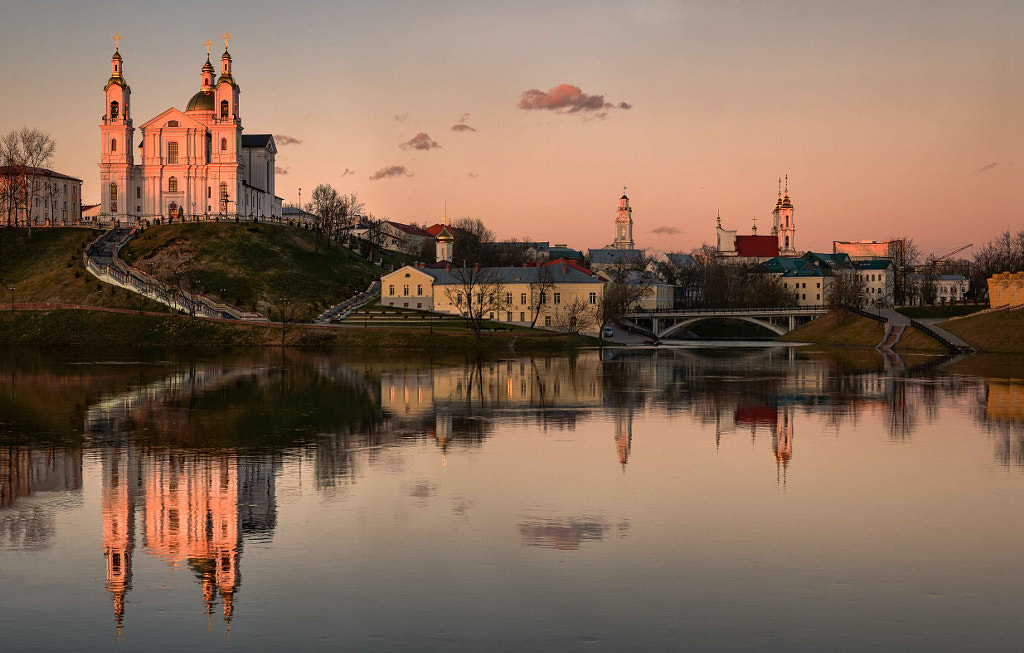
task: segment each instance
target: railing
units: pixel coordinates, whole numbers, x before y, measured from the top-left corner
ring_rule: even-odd
[[[969,345],[965,346],[951,340],[937,330],[926,324],[912,319],[910,322],[913,327],[921,331],[946,347],[951,354],[966,353],[973,350]]]
[[[324,311],[315,321],[317,323],[325,323],[335,319],[342,320],[355,310],[365,305],[380,295],[381,289],[381,283],[379,279],[369,285],[367,290],[347,300]]]
[[[801,312],[810,313],[826,312],[830,309],[824,305],[815,305],[811,306],[771,307],[749,307],[745,308],[729,307],[716,308],[704,307],[699,308],[669,309],[665,308],[645,309],[635,307],[628,310],[624,313],[624,317],[639,315],[668,314],[699,314],[722,313],[732,313],[736,314],[753,313],[789,314]]]
[[[888,322],[886,318],[880,315],[855,306],[850,306],[847,310],[857,315],[885,324]]]

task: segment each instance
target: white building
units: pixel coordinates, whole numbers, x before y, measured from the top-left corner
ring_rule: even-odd
[[[961,275],[931,274],[909,274],[907,278],[908,284],[912,289],[911,295],[913,299],[912,303],[919,305],[928,304],[947,304],[964,301],[969,287],[969,280]]]
[[[79,224],[82,216],[81,194],[82,180],[44,168],[24,168],[16,166],[0,167],[0,217],[5,225],[27,225],[30,218],[32,226],[71,226]],[[27,211],[24,205],[27,199],[29,206]]]
[[[131,90],[123,74],[122,57],[116,50],[112,58],[112,74],[104,88],[105,102],[101,130],[100,174],[101,200],[100,221],[134,224],[138,222],[223,217],[281,217],[281,198],[275,197],[275,143],[271,134],[244,134],[239,106],[240,88],[232,76],[232,61],[227,46],[222,56],[220,76],[215,80],[215,70],[209,59],[209,41],[206,61],[201,69],[201,87],[189,101],[184,112],[170,108],[143,124],[137,162],[131,106]]]

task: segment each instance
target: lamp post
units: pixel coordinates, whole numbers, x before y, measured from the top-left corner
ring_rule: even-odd
[[[15,302],[14,302],[16,287],[12,285],[8,287],[10,292],[11,300],[11,312],[13,313],[15,310]]]
[[[299,187],[298,192],[298,207],[301,211],[302,208],[301,197],[301,187]]]

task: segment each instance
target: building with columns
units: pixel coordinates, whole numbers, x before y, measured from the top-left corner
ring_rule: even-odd
[[[124,74],[122,56],[117,48],[111,60],[111,76],[104,88],[105,102],[101,126],[100,175],[101,204],[99,222],[131,225],[146,222],[231,218],[281,218],[283,201],[275,195],[275,163],[276,147],[272,134],[244,134],[239,104],[240,88],[232,73],[232,59],[226,46],[230,35],[226,35],[219,77],[210,61],[208,40],[206,63],[202,66],[200,88],[187,103],[185,111],[169,108],[140,126],[140,144],[135,146],[130,87]]]

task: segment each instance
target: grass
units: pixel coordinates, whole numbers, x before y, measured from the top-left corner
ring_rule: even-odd
[[[140,308],[140,296],[126,290],[103,283],[87,272],[82,255],[85,246],[100,235],[101,231],[78,228],[34,228],[30,239],[25,228],[0,228],[0,258],[3,276],[0,286],[0,302],[53,302],[117,308],[136,309]],[[166,307],[146,299],[141,299],[141,309],[148,311],[167,311]],[[8,289],[12,286],[16,288],[13,293]]]
[[[926,334],[910,326],[908,326],[897,344],[893,349],[897,352],[924,352],[942,354],[949,352],[945,346]]]
[[[996,353],[1024,353],[1024,309],[996,311],[943,323],[939,326],[966,341],[981,352]]]
[[[242,308],[258,311],[274,319],[280,316],[282,298],[289,302],[297,321],[310,321],[326,308],[342,301],[363,290],[383,273],[380,267],[372,265],[346,248],[336,244],[321,242],[316,252],[314,232],[286,225],[221,222],[169,225],[152,227],[137,235],[122,251],[122,259],[172,284],[176,275],[190,278],[199,290]]]
[[[281,325],[234,323],[198,319],[189,317],[108,313],[82,310],[3,312],[0,316],[0,345],[147,346],[279,346],[282,338]],[[300,347],[354,348],[363,351],[418,350],[442,353],[455,351],[488,352],[506,351],[513,334],[515,351],[559,351],[600,344],[595,338],[534,332],[484,334],[478,341],[469,330],[447,330],[425,333],[420,330],[289,325],[285,331],[285,345]]]
[[[906,306],[897,308],[896,311],[906,316],[914,319],[943,318],[947,318],[969,315],[976,312],[987,309],[988,305],[979,305],[958,304],[954,305],[918,306]]]
[[[876,321],[849,313],[844,320],[840,322],[838,313],[834,311],[821,316],[810,322],[780,337],[781,341],[847,346],[863,346],[876,347],[882,340],[885,333],[885,326]]]

